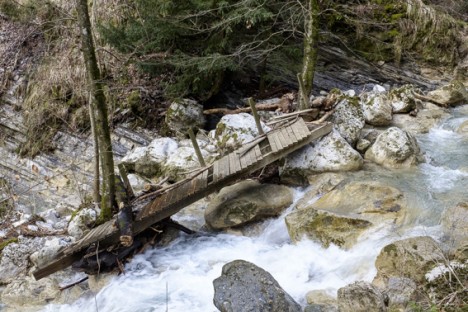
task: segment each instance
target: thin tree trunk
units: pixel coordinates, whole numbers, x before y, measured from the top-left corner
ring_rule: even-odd
[[[99,204],[101,200],[100,191],[100,175],[99,168],[100,164],[99,157],[99,147],[98,136],[96,130],[96,123],[95,116],[92,103],[93,97],[90,92],[88,107],[90,119],[92,138],[93,136],[94,164],[94,170],[93,193],[93,200],[95,204]]]
[[[105,96],[103,90],[103,85],[101,81],[101,77],[96,57],[87,3],[87,0],[76,0],[77,11],[82,43],[82,51],[85,62],[89,82],[89,86],[93,99],[93,107],[96,112],[96,128],[98,137],[101,162],[103,187],[102,188],[101,215],[101,221],[109,219],[112,215],[112,209],[117,208],[115,197],[115,184],[114,167],[112,147],[111,143],[107,109]]]
[[[303,93],[307,98],[302,100],[304,96],[300,93],[302,103],[308,103],[308,98],[310,96],[312,89],[318,49],[319,31],[319,0],[308,0],[308,15],[305,20],[304,52],[302,71],[301,76],[304,88]]]

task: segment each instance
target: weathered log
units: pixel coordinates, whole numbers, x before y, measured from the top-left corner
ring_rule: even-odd
[[[444,107],[446,107],[449,106],[436,100],[430,97],[426,96],[423,95],[416,92],[414,92],[414,97],[417,99],[422,100],[427,102],[431,102],[435,104]]]
[[[257,110],[267,111],[278,110],[283,112],[287,112],[291,111],[292,103],[294,96],[292,93],[287,93],[277,102],[270,104],[258,104],[255,106]],[[225,108],[217,108],[205,110],[202,112],[205,114],[221,114],[225,115],[230,114],[236,114],[246,112],[250,112],[252,111],[251,107],[242,107],[234,110]]]

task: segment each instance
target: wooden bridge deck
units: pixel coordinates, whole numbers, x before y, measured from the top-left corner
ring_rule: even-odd
[[[212,164],[202,169],[163,193],[141,209],[134,218],[133,225],[133,231],[135,235],[148,228],[155,223],[171,216],[192,203],[235,182],[244,176],[256,171],[330,132],[332,128],[332,123],[323,123],[310,130],[302,119],[298,118],[297,120],[263,135],[239,149],[217,160]],[[53,261],[33,272],[34,276],[37,280],[67,267],[82,257],[87,247],[94,243],[98,243],[100,247],[105,247],[119,242],[119,233],[115,218],[93,229],[80,240],[64,249],[57,254]]]

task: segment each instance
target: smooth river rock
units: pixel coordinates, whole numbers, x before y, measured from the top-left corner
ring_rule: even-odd
[[[283,210],[292,204],[293,200],[292,192],[288,187],[279,185],[267,184],[260,184],[259,182],[251,180],[245,180],[234,185],[223,188],[219,193],[209,204],[205,211],[205,221],[212,229],[221,229],[239,226],[255,221],[270,217],[278,216]]]
[[[376,287],[366,282],[359,281],[341,288],[338,291],[338,306],[340,312],[386,312],[387,310],[385,303],[386,299],[383,293]]]
[[[256,125],[254,117],[250,114],[246,113],[241,113],[239,114],[231,114],[223,116],[216,126],[215,130],[210,131],[209,137],[215,140],[215,144],[220,151],[228,152],[240,147],[240,146],[253,140],[259,134]],[[271,129],[262,122],[261,123],[262,128],[265,133]]]
[[[349,144],[353,146],[356,142],[360,135],[361,130],[365,124],[365,120],[363,115],[362,108],[357,97],[348,97],[344,96],[338,103],[335,108],[335,111],[332,116],[331,121],[334,123],[334,127],[338,132]]]
[[[213,281],[214,288],[215,292],[214,297],[214,304],[221,312],[301,312],[302,308],[290,295],[285,292],[271,274],[259,267],[249,262],[242,260],[236,260],[223,266],[222,275]]]
[[[364,117],[366,122],[367,123],[374,126],[386,126],[390,124],[392,120],[392,105],[387,93],[365,93],[361,96],[362,100],[361,103]]]
[[[443,214],[441,219],[441,223],[445,236],[446,243],[451,249],[455,250],[467,244],[468,244],[468,202],[461,202],[456,205],[445,210]]]
[[[430,237],[426,236],[419,236],[397,241],[386,246],[382,249],[376,260],[375,265],[377,269],[377,274],[372,283],[379,287],[386,287],[390,278],[395,277],[402,277],[411,279],[417,283],[422,283],[425,279],[425,274],[433,268],[440,262],[444,261],[445,258],[440,247],[436,241]]]
[[[281,180],[286,183],[297,184],[305,184],[309,175],[324,172],[351,171],[360,169],[363,164],[363,160],[360,154],[350,146],[346,140],[342,138],[338,131],[334,130],[327,135],[289,155],[285,158],[285,162],[280,171]]]
[[[344,248],[351,247],[356,241],[359,235],[365,230],[372,226],[371,222],[361,219],[345,217],[332,213],[308,208],[295,211],[287,216],[285,220],[290,238],[294,242],[300,241],[304,237],[308,238],[321,243],[326,249],[331,243]]]
[[[165,121],[169,129],[173,131],[177,136],[182,137],[187,136],[187,132],[189,128],[203,128],[205,124],[206,119],[203,113],[203,105],[196,102],[196,101],[189,99],[181,99],[183,100],[174,101],[170,106],[166,113]]]
[[[369,148],[367,150],[365,154],[365,158],[383,166],[389,168],[408,168],[421,162],[422,158],[418,144],[412,135],[405,131],[395,127],[391,127],[379,135],[373,145]]]
[[[341,183],[332,190],[324,195],[318,200],[310,205],[307,209],[320,210],[333,213],[345,217],[365,220],[377,224],[385,222],[393,224],[401,224],[406,215],[407,209],[407,202],[403,193],[396,188],[377,181],[353,181],[348,183]]]
[[[413,85],[405,85],[400,87],[392,89],[389,93],[390,100],[391,102],[392,110],[394,114],[406,113],[410,112],[416,108],[416,102],[414,96],[415,89]]]

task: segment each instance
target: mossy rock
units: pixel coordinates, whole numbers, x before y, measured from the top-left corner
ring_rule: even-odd
[[[288,215],[285,220],[290,238],[294,242],[300,241],[302,238],[306,237],[320,243],[325,247],[329,247],[331,243],[344,248],[349,248],[354,244],[361,233],[373,225],[372,223],[366,220],[351,218],[324,211],[309,208],[299,210]]]

